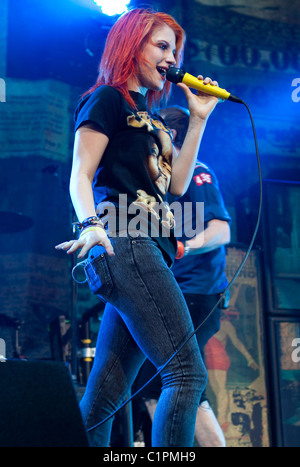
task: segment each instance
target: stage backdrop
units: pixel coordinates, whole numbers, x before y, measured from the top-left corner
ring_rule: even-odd
[[[261,252],[257,250],[252,250],[243,269],[231,288],[229,306],[223,313],[220,331],[212,337],[205,348],[209,381],[207,395],[225,435],[227,446],[240,447],[258,447],[269,446],[268,405],[266,385],[265,338],[263,319],[263,312],[261,282]],[[228,247],[227,252],[227,261],[226,272],[229,280],[231,279],[241,262],[246,252],[245,248],[235,247]]]

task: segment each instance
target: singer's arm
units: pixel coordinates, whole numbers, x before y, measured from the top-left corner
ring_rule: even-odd
[[[96,216],[92,186],[92,180],[108,143],[108,137],[97,129],[97,130],[91,125],[86,125],[79,128],[76,132],[75,137],[72,168],[70,182],[70,192],[72,203],[79,221],[82,222],[86,217]],[[83,258],[94,245],[103,245],[109,255],[113,255],[113,249],[110,241],[106,233],[103,229],[99,228],[88,232],[84,236],[80,237],[76,240],[71,240],[57,245],[55,249],[61,249],[65,251],[69,254],[74,253],[79,250],[78,258]]]
[[[189,125],[184,142],[177,157],[173,159],[171,184],[170,187],[170,192],[176,196],[180,196],[186,192],[191,180],[203,133],[209,116],[218,102],[218,98],[199,92],[195,95],[183,82],[176,85],[182,88],[186,96],[190,113]],[[217,86],[217,81],[212,82],[211,78],[206,78],[204,81],[205,85],[209,83]],[[199,75],[199,79],[203,79],[203,77]]]
[[[70,182],[70,194],[73,205],[78,218],[81,221],[86,218],[92,216],[96,216],[92,186],[92,181],[103,154],[108,143],[108,139],[106,135],[98,131],[91,125],[86,125],[79,128],[75,135],[72,168]]]

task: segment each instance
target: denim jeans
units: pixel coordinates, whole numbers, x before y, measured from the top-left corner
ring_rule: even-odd
[[[88,430],[113,413],[125,399],[145,358],[149,358],[157,369],[161,368],[194,330],[187,306],[175,279],[155,241],[148,237],[115,237],[111,239],[116,255],[112,257],[107,255],[103,247],[95,247],[91,250],[86,272],[91,290],[107,302],[101,323],[97,341],[95,358],[85,393],[80,404],[84,421]],[[161,372],[162,382],[162,390],[155,415],[152,434],[152,446],[157,447],[191,447],[193,443],[196,414],[202,392],[206,385],[207,375],[195,336],[193,336],[174,358]],[[108,446],[113,418],[98,427],[88,432],[92,446]]]

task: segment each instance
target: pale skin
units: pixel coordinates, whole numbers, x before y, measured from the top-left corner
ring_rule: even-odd
[[[225,447],[226,443],[224,435],[220,426],[208,401],[203,401],[199,406],[197,412],[196,422],[195,429],[195,438],[198,443],[200,447]],[[152,422],[153,422],[154,417],[157,406],[157,399],[149,399],[145,401],[148,412]]]
[[[89,217],[96,215],[92,189],[92,182],[96,171],[100,163],[109,141],[108,137],[94,128],[90,125],[80,127],[76,132],[74,144],[73,160],[70,183],[70,195],[77,217],[80,222]],[[207,120],[219,100],[201,92],[194,94],[183,82],[177,85],[184,91],[190,113],[190,121],[185,140],[179,154],[174,157],[172,165],[172,176],[170,186],[170,193],[179,196],[185,192],[190,183],[202,136]],[[148,89],[158,91],[163,89],[165,78],[157,68],[166,70],[176,63],[174,55],[176,40],[174,31],[168,26],[164,25],[154,29],[151,36],[151,40],[144,45],[143,53],[146,60],[137,66],[136,77],[127,83],[129,90],[139,92],[145,95]],[[114,252],[112,245],[104,230],[99,229],[88,232],[77,240],[72,240],[59,244],[54,248],[63,250],[70,254],[79,251],[78,258],[84,257],[94,245],[103,245],[108,255],[113,256]],[[204,84],[219,85],[208,77],[204,79]],[[203,76],[199,74],[198,78],[202,80]]]
[[[206,253],[229,243],[230,241],[230,228],[228,222],[217,219],[213,219],[209,221],[207,227],[204,232],[197,235],[191,239],[186,242],[185,241],[185,245],[191,248],[188,254],[201,254]]]

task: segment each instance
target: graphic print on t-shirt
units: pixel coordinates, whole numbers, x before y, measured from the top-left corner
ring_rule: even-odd
[[[162,195],[166,195],[171,181],[172,162],[173,148],[170,133],[160,120],[152,119],[146,111],[140,111],[127,117],[127,125],[136,128],[141,128],[145,127],[149,132],[157,129],[157,134],[161,144],[161,151],[153,138],[151,149],[146,162],[150,177],[156,187]],[[160,217],[155,209],[158,203],[165,208],[163,212],[162,224],[169,228],[174,228],[174,216],[168,207],[168,204],[163,202],[162,197],[157,192],[158,201],[154,196],[150,195],[140,188],[137,192],[137,198],[134,203],[138,205],[158,218]]]

